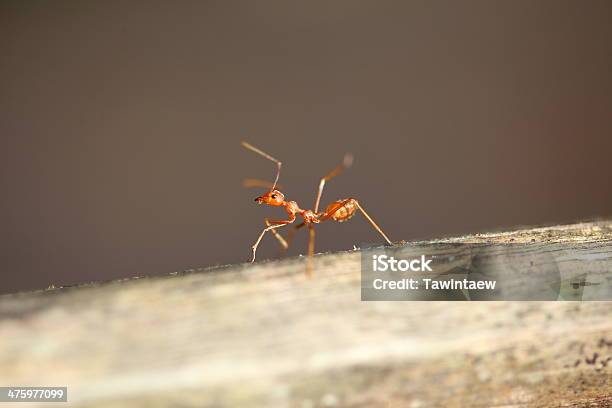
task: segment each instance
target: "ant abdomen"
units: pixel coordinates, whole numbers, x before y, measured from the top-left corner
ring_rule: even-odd
[[[328,205],[325,212],[328,213],[340,204],[343,205],[333,213],[330,218],[338,222],[343,222],[348,220],[353,217],[356,212],[358,208],[357,202],[355,199],[349,198],[335,201]]]

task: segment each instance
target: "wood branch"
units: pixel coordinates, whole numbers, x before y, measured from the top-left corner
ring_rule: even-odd
[[[576,406],[612,406],[612,302],[364,302],[360,300],[360,250],[315,256],[315,278],[306,279],[304,258],[217,267],[176,274],[0,296],[0,385],[68,386],[69,405],[87,407],[166,407],[247,407],[392,406],[405,407]],[[596,274],[598,296],[610,296],[612,277],[612,220],[475,235],[410,243],[405,247],[436,251],[444,244],[464,244],[460,248],[517,243],[527,250],[550,251],[564,271],[589,271]]]

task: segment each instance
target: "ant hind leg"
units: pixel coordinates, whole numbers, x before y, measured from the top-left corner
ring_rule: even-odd
[[[393,243],[376,223],[368,214],[357,200],[353,198],[346,198],[348,199],[340,200],[331,204],[321,216],[319,221],[326,221],[332,218],[340,209],[344,208],[351,203],[359,209],[371,226],[378,231],[388,244],[393,246]],[[352,213],[347,215],[344,219],[349,219],[352,215]]]
[[[354,200],[355,203],[361,212],[367,220],[372,226],[374,228],[381,234],[388,244],[392,246],[394,245],[393,243],[382,230],[367,213],[363,208],[360,203],[356,200]]]

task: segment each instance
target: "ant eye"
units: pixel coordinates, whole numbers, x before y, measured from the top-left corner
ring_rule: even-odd
[[[271,197],[272,199],[276,199],[277,195],[276,194],[272,194]]]

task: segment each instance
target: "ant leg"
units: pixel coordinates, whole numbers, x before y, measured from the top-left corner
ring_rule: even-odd
[[[291,218],[293,219],[287,220],[273,221],[269,221],[269,223],[273,225],[271,225],[266,227],[261,233],[254,245],[252,246],[253,254],[252,258],[251,263],[255,261],[257,248],[262,239],[266,232],[289,224],[295,221],[295,217]]]
[[[306,273],[308,277],[312,277],[313,267],[313,260],[315,245],[315,231],[314,226],[311,222],[308,226],[309,230],[309,241],[308,245],[307,266]]]
[[[287,241],[286,239],[287,246],[282,249],[281,251],[281,255],[285,253],[288,249],[291,244],[296,231],[305,226],[305,222],[301,222],[301,223],[294,226],[294,228],[290,229],[287,236]]]
[[[364,216],[373,227],[382,235],[389,245],[394,245],[384,232],[382,230],[367,213],[359,203],[357,200],[353,200],[357,206],[361,211]]]
[[[366,219],[383,237],[389,245],[394,245],[391,241],[382,230],[369,215],[359,203],[356,199],[350,198],[337,202],[328,208],[330,209],[320,216],[320,221],[325,221],[331,218],[339,209],[343,207],[348,203],[352,201],[362,213]]]
[[[279,242],[281,246],[284,250],[287,250],[289,245],[288,243],[282,236],[279,232],[274,229],[269,230]],[[272,225],[268,219],[266,217],[265,222],[266,226],[268,226],[268,227]]]
[[[343,162],[340,164],[320,180],[318,191],[314,206],[314,213],[317,213],[325,183],[341,173],[345,169],[349,168],[352,165],[353,157],[350,153],[346,153],[344,157]]]
[[[280,233],[274,229],[270,230],[270,231],[275,237],[279,242],[281,246],[281,256],[285,253],[291,245],[295,232],[306,225],[304,221],[302,223],[295,225],[294,228],[290,229],[287,236],[287,239],[284,239]],[[272,225],[268,219],[265,219],[266,227]]]

